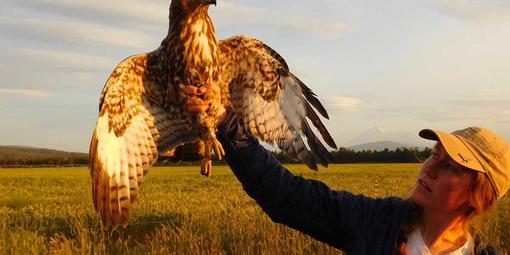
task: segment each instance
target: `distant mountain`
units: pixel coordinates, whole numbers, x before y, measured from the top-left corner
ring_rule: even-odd
[[[38,148],[25,146],[24,146],[0,146],[0,160],[35,160],[57,158],[86,158],[88,154],[84,153],[69,152],[49,149]]]
[[[361,145],[372,144],[375,146],[380,146],[385,144],[383,143],[389,143],[385,146],[391,146],[392,148],[403,147],[417,147],[421,148],[426,147],[430,144],[425,141],[416,134],[411,134],[404,132],[395,132],[379,127],[375,127],[370,129],[369,129],[362,133],[357,137],[351,140],[347,143],[349,147],[356,147]]]
[[[377,151],[382,151],[386,149],[391,150],[395,150],[398,148],[404,148],[402,147],[409,148],[413,148],[417,146],[414,146],[408,145],[391,141],[382,141],[378,142],[374,142],[361,144],[349,147],[349,149],[356,151],[370,150]]]

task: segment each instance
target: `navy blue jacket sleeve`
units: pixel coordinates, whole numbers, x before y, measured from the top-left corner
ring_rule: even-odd
[[[274,222],[282,223],[286,225],[309,235],[316,239],[343,250],[348,251],[366,253],[368,249],[380,252],[385,251],[392,253],[394,243],[397,238],[403,213],[402,199],[393,198],[381,199],[371,199],[361,195],[355,195],[346,191],[334,191],[320,181],[309,180],[294,175],[284,168],[274,156],[260,145],[256,139],[249,139],[241,146],[220,133],[220,140],[226,152],[226,159],[234,173],[242,184],[247,194],[255,200]]]

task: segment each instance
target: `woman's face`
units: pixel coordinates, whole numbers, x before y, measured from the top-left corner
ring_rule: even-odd
[[[470,186],[473,180],[473,172],[464,168],[453,160],[446,152],[443,146],[438,141],[432,150],[432,154],[425,162],[422,167],[414,190],[410,198],[425,209],[434,211],[451,212],[456,211],[463,212],[469,208],[469,194]]]

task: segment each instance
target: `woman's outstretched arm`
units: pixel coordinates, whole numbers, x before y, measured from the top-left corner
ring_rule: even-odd
[[[258,140],[245,134],[237,124],[228,117],[226,123],[219,127],[219,138],[226,152],[226,159],[234,173],[241,183],[247,194],[255,200],[274,222],[281,223],[307,234],[319,240],[342,250],[352,250],[354,245],[360,245],[360,240],[368,245],[370,240],[364,240],[368,230],[374,226],[371,222],[375,217],[392,211],[390,199],[371,199],[361,195],[356,196],[346,191],[334,191],[320,181],[310,180],[294,175],[282,166],[272,153],[259,144]]]

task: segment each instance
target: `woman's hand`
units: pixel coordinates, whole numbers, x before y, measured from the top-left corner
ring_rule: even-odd
[[[185,102],[186,108],[188,112],[192,114],[196,114],[205,113],[209,107],[210,101],[197,97],[206,94],[210,94],[214,98],[221,98],[220,92],[220,88],[211,84],[206,85],[201,87],[192,86],[192,85],[185,86],[182,90],[185,94],[189,96]],[[224,120],[227,114],[225,108],[220,103],[218,106],[218,112],[219,116],[217,125],[221,124]]]
[[[218,118],[217,127],[219,127],[219,131],[221,136],[226,137],[235,143],[238,148],[245,147],[253,143],[256,139],[250,133],[246,132],[242,125],[239,124],[239,120],[233,111],[227,112],[223,106],[224,105],[219,105],[218,113],[221,115]],[[189,96],[185,103],[187,111],[193,114],[205,113],[209,107],[209,101],[199,97],[208,93],[213,97],[220,97],[220,91],[219,87],[209,84],[201,87],[198,87],[190,85],[183,88],[182,91]]]
[[[200,87],[196,87],[191,85],[185,86],[182,90],[185,94],[189,96],[185,102],[186,108],[189,113],[196,114],[203,113],[208,109],[209,105],[209,101],[207,100],[202,99],[196,96],[201,96],[207,93],[212,90],[212,85],[208,84],[208,85]]]

